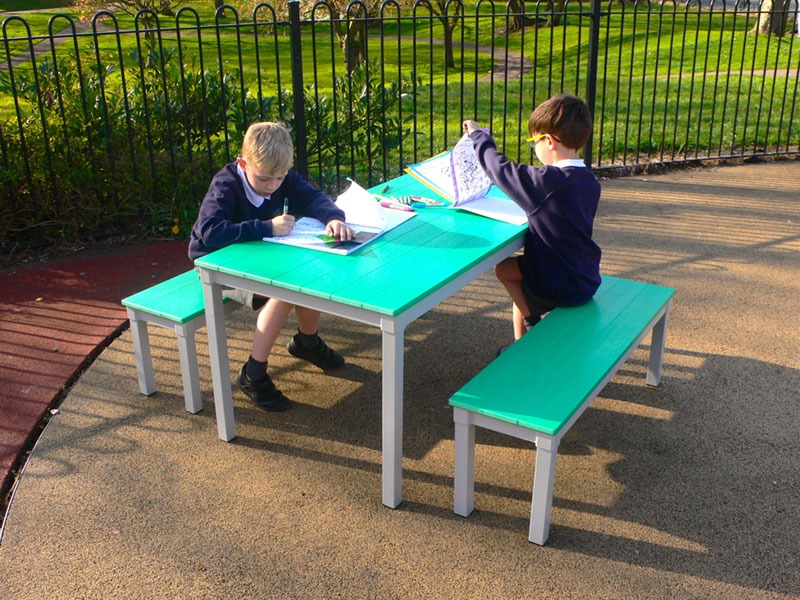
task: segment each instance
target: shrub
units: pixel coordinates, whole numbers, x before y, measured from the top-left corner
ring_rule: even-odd
[[[85,243],[110,234],[145,236],[187,236],[211,176],[238,153],[248,123],[258,120],[284,120],[291,128],[297,125],[290,91],[260,98],[242,86],[236,74],[219,74],[178,62],[175,50],[165,50],[161,55],[149,52],[147,57],[134,56],[134,68],[95,64],[88,68],[71,59],[41,60],[34,71],[0,75],[0,92],[16,98],[18,113],[0,124],[0,147],[4,164],[6,197],[0,215],[0,244],[4,251],[58,240]],[[408,120],[395,115],[403,97],[414,89],[409,79],[387,85],[377,80],[377,65],[368,65],[335,80],[332,94],[325,95],[310,86],[303,91],[308,125],[308,156],[312,180],[334,193],[345,171],[349,176],[368,181],[385,178],[385,167],[377,162],[400,146],[401,137],[410,135]]]

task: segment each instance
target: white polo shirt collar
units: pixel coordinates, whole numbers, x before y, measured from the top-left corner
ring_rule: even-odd
[[[247,179],[246,175],[240,164],[237,162],[236,169],[237,167],[237,173],[242,180],[248,201],[255,207],[259,208],[263,205],[265,198],[257,193],[252,187]]]
[[[558,168],[571,167],[586,167],[585,162],[581,159],[563,159],[552,164]]]

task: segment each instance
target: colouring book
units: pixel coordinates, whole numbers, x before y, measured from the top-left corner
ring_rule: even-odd
[[[527,218],[522,210],[504,194],[494,186],[480,165],[471,140],[465,133],[451,152],[445,152],[420,163],[409,165],[406,171],[450,202],[450,208],[458,208],[495,219],[517,224],[527,224]]]
[[[340,254],[349,254],[388,231],[416,215],[418,213],[392,210],[381,207],[372,194],[352,180],[350,187],[337,198],[336,203],[346,214],[346,223],[356,231],[356,237],[352,240],[341,240],[328,235],[324,224],[318,220],[310,217],[301,217],[297,219],[294,230],[287,236],[264,237],[264,241],[282,244],[291,245]]]

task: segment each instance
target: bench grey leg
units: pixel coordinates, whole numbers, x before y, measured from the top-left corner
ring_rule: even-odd
[[[132,334],[139,387],[141,394],[148,396],[154,394],[156,389],[149,338],[146,320],[140,320],[138,312],[128,307],[127,310]]]
[[[661,383],[663,359],[665,347],[666,329],[667,328],[670,303],[668,303],[665,308],[662,316],[654,326],[652,331],[650,355],[647,372],[646,383],[652,386],[657,386]]]
[[[545,543],[549,535],[549,530],[554,486],[557,452],[559,441],[548,436],[541,436],[536,439],[537,451],[534,477],[530,524],[529,529],[529,541],[541,545]]]
[[[194,414],[202,410],[202,397],[200,389],[195,333],[198,327],[204,325],[204,321],[200,319],[183,324],[178,324],[143,313],[129,307],[127,309],[133,341],[136,366],[140,392],[148,397],[157,391],[155,382],[151,348],[149,338],[148,323],[152,322],[157,325],[171,329],[176,333],[178,342],[185,406],[187,411]]]
[[[199,372],[195,336],[196,328],[194,322],[174,326],[178,342],[182,378],[186,411],[196,415],[202,408],[202,398],[199,380]]]
[[[467,517],[474,509],[475,448],[475,426],[471,423],[470,413],[458,408],[454,408],[455,434],[455,460],[454,483],[454,512],[460,516]]]

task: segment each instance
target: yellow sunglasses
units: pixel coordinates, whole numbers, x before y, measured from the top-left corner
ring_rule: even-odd
[[[536,144],[547,136],[550,135],[551,138],[560,144],[560,139],[551,134],[546,133],[542,133],[529,138],[528,137],[526,141],[530,148],[535,149]]]

